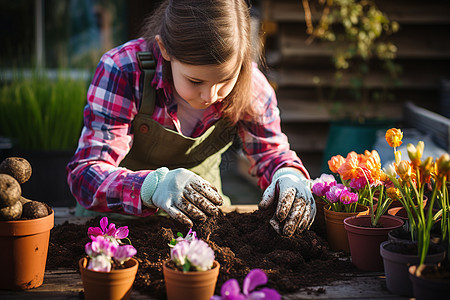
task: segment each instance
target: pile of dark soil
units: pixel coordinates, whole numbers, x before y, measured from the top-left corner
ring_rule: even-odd
[[[268,210],[249,213],[229,213],[195,226],[198,237],[208,242],[215,252],[216,258],[221,266],[215,294],[220,294],[220,288],[225,281],[231,278],[236,278],[240,284],[251,269],[258,268],[263,269],[269,277],[268,287],[276,289],[282,294],[290,294],[302,288],[327,284],[338,279],[343,279],[343,274],[351,274],[356,270],[349,260],[340,258],[343,254],[329,251],[327,242],[323,235],[323,229],[314,224],[310,230],[288,238],[279,236],[271,227],[268,222],[274,210]],[[128,225],[130,232],[129,237],[137,252],[136,256],[140,264],[133,288],[141,293],[157,298],[165,299],[165,288],[162,269],[162,263],[170,257],[168,243],[177,232],[187,234],[188,228],[169,218],[156,216],[141,220],[123,222],[109,219],[118,226]],[[66,223],[54,227],[51,232],[47,269],[68,268],[78,269],[77,261],[85,255],[84,246],[88,241],[87,228],[91,226],[98,227],[100,218],[98,217],[82,225]],[[320,289],[314,292],[325,292]]]

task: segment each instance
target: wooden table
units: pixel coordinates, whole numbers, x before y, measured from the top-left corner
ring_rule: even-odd
[[[401,297],[393,294],[388,291],[385,286],[384,272],[369,272],[359,274],[349,280],[345,280],[332,282],[326,285],[304,288],[293,294],[283,295],[282,299],[351,299],[411,299],[406,297]],[[42,286],[33,289],[21,291],[16,291],[0,290],[0,299],[29,299],[53,299],[51,300],[79,299],[83,299],[83,288],[80,275],[78,270],[68,269],[61,269],[59,270],[50,270],[45,272],[44,282]],[[69,217],[62,212],[55,211],[55,224],[61,224],[66,221],[77,223],[85,223],[87,218]],[[239,212],[247,212],[252,211],[257,207],[254,205],[241,205],[231,207],[231,210],[236,210]],[[146,295],[142,295],[136,291],[132,291],[131,299],[155,299]]]

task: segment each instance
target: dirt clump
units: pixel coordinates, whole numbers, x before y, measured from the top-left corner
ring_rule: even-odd
[[[268,223],[274,212],[274,208],[262,211],[258,210],[251,213],[243,213],[233,212],[220,215],[216,218],[194,226],[197,236],[209,243],[215,252],[216,259],[221,265],[215,294],[220,294],[220,288],[225,281],[232,278],[237,279],[241,286],[245,277],[251,269],[260,268],[268,275],[268,287],[276,289],[282,294],[290,294],[307,287],[319,286],[334,280],[341,279],[356,270],[349,260],[338,256],[343,256],[330,251],[325,238],[315,233],[313,224],[311,230],[295,234],[290,238],[279,236]],[[172,219],[161,216],[153,216],[145,219],[121,221],[109,218],[109,222],[115,222],[116,226],[129,226],[129,238],[137,251],[136,257],[140,264],[134,285],[134,289],[145,295],[164,300],[166,296],[162,267],[163,262],[169,258],[169,241],[179,232],[185,235],[189,228]],[[85,256],[84,246],[89,240],[87,233],[88,226],[99,227],[100,216],[80,225],[72,224],[67,222],[52,229],[46,269],[70,268],[78,270],[77,263],[79,259]]]

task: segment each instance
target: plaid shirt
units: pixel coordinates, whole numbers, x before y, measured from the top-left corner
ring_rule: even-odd
[[[142,205],[140,198],[140,189],[145,178],[152,170],[133,171],[120,167],[119,164],[129,151],[133,140],[131,129],[132,122],[139,109],[142,93],[141,73],[136,58],[136,52],[148,51],[146,43],[142,38],[128,42],[104,54],[98,65],[88,91],[87,102],[84,112],[84,124],[77,151],[67,167],[68,175],[68,183],[75,198],[85,208],[103,212],[117,212],[133,215],[146,216],[155,212]],[[295,166],[309,176],[301,161],[295,153],[289,149],[287,138],[281,131],[279,112],[274,91],[263,74],[253,65],[253,105],[261,115],[257,122],[245,117],[237,123],[239,137],[241,138],[244,152],[251,163],[249,173],[259,178],[258,185],[264,190],[270,183],[272,175],[280,166]],[[151,84],[157,91],[157,98],[153,119],[165,127],[180,132],[180,123],[177,117],[177,107],[172,92],[171,83],[162,78],[162,55],[156,46],[152,50],[157,62],[156,74]],[[221,103],[216,103],[204,111],[202,121],[196,125],[191,137],[199,136],[221,117],[220,108]]]

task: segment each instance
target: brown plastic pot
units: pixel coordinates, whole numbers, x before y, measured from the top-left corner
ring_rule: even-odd
[[[358,204],[357,207],[356,212],[352,213],[341,212],[337,212],[330,210],[330,206],[328,205],[324,207],[325,220],[327,233],[327,239],[331,250],[336,251],[343,251],[350,254],[350,251],[347,234],[346,230],[345,230],[343,221],[348,217],[359,215],[367,215],[369,212],[369,207]]]
[[[184,272],[168,267],[166,261],[163,265],[163,271],[167,295],[167,300],[177,300],[181,299],[186,300],[209,300],[214,294],[220,267],[220,263],[215,260],[212,269],[205,271],[196,271]]]
[[[131,258],[124,263],[125,268],[121,269],[112,270],[109,272],[94,271],[87,268],[88,262],[88,258],[86,257],[79,260],[79,267],[84,289],[84,298],[87,300],[94,300],[101,299],[110,300],[129,299],[130,297],[132,288],[138,268],[139,264],[135,258]]]
[[[409,275],[408,268],[412,265],[419,264],[421,258],[416,254],[408,254],[407,251],[401,250],[402,248],[411,249],[413,244],[411,243],[400,243],[389,240],[380,244],[380,254],[382,257],[384,266],[386,282],[386,286],[389,291],[395,294],[409,297],[413,297],[413,287]],[[436,247],[434,252],[427,255],[425,262],[436,264],[444,260],[445,256],[445,250],[436,245],[437,246],[430,245],[430,247]]]
[[[47,216],[42,218],[26,220],[0,221],[0,289],[17,290],[22,290],[34,288],[42,285],[44,278],[48,249],[50,235],[50,231],[54,225],[54,215],[53,211]]]
[[[371,227],[371,216],[358,216],[346,218],[344,221],[344,226],[347,232],[352,262],[358,269],[366,271],[383,271],[383,261],[380,252],[380,244],[388,239],[388,234],[391,230],[402,227],[404,221],[392,216],[382,215],[378,221],[378,227]]]
[[[416,300],[431,299],[448,299],[450,292],[450,280],[444,277],[442,278],[429,278],[426,276],[419,276],[415,273],[419,265],[413,265],[408,268],[409,273],[409,277],[412,283],[413,289],[413,293]],[[424,267],[429,268],[434,268],[437,266],[434,264],[428,264]]]

